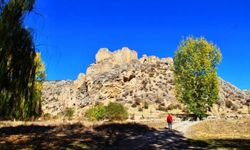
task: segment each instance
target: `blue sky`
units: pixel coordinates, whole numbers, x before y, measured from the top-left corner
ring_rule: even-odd
[[[203,36],[209,41],[213,42],[220,48],[223,55],[223,59],[218,71],[218,75],[242,89],[250,89],[250,0],[211,0],[207,1],[195,0],[114,0],[37,0],[34,12],[26,17],[25,22],[25,26],[32,29],[36,46],[41,53],[46,66],[48,76],[47,80],[76,79],[80,72],[85,73],[86,69],[89,64],[94,63],[95,58],[95,54],[99,48],[106,47],[113,51],[126,46],[137,51],[140,57],[144,54],[151,55],[155,55],[159,57],[174,57],[174,52],[182,39],[190,35],[197,37]]]

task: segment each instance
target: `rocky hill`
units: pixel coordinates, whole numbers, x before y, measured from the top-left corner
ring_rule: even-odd
[[[175,88],[172,69],[173,67],[173,59],[169,57],[160,59],[154,56],[142,55],[144,56],[138,60],[136,51],[131,50],[126,47],[111,53],[107,48],[100,49],[96,55],[96,63],[91,65],[87,68],[86,75],[81,73],[75,81],[45,81],[43,85],[44,87],[42,93],[42,109],[44,113],[48,113],[55,115],[62,113],[67,108],[75,108],[79,115],[86,108],[95,103],[106,103],[109,101],[118,101],[125,104],[130,108],[135,108],[142,112],[143,104],[153,105],[155,110],[156,111],[168,109],[168,110],[179,109],[184,112],[185,108],[182,104],[178,103],[175,97]],[[248,113],[247,99],[250,99],[250,91],[244,91],[227,82],[220,78],[220,99],[217,105],[214,106],[211,111],[213,113]],[[151,108],[150,111],[154,111]]]

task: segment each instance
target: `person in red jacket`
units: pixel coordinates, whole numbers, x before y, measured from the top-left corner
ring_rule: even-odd
[[[168,127],[169,130],[173,130],[172,129],[173,118],[171,114],[169,113],[167,117],[167,121]]]

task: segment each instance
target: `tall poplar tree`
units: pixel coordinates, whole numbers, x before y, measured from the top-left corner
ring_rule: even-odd
[[[36,68],[37,66],[35,60],[36,55],[35,48],[31,34],[31,32],[23,26],[23,21],[26,14],[32,11],[35,0],[0,0],[0,118],[5,119],[26,119],[40,114],[40,109],[36,108],[41,106],[36,103],[41,103],[35,99],[36,95],[35,83],[36,77]]]
[[[207,111],[212,105],[214,103],[219,99],[219,84],[217,74],[217,66],[220,62],[222,56],[220,50],[213,44],[208,42],[205,38],[201,37],[202,38],[196,38],[188,37],[187,39],[182,41],[178,49],[175,53],[174,60],[174,68],[176,88],[176,97],[187,106],[188,110],[200,118],[204,117]]]

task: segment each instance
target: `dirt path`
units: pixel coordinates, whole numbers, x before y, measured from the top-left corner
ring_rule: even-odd
[[[182,121],[180,122],[174,123],[173,125],[173,129],[180,132],[181,133],[186,137],[188,137],[188,133],[187,132],[190,127],[200,122],[201,121]]]
[[[188,139],[183,135],[183,133],[185,134],[188,128],[194,124],[199,123],[197,122],[192,122],[186,121],[184,122],[180,122],[175,124],[175,129],[171,131],[167,129],[159,129],[155,131],[149,132],[142,135],[136,136],[132,136],[120,141],[113,146],[113,147],[108,149],[118,149],[123,150],[127,149],[134,150],[142,150],[169,149],[208,149],[204,143],[202,143]]]

